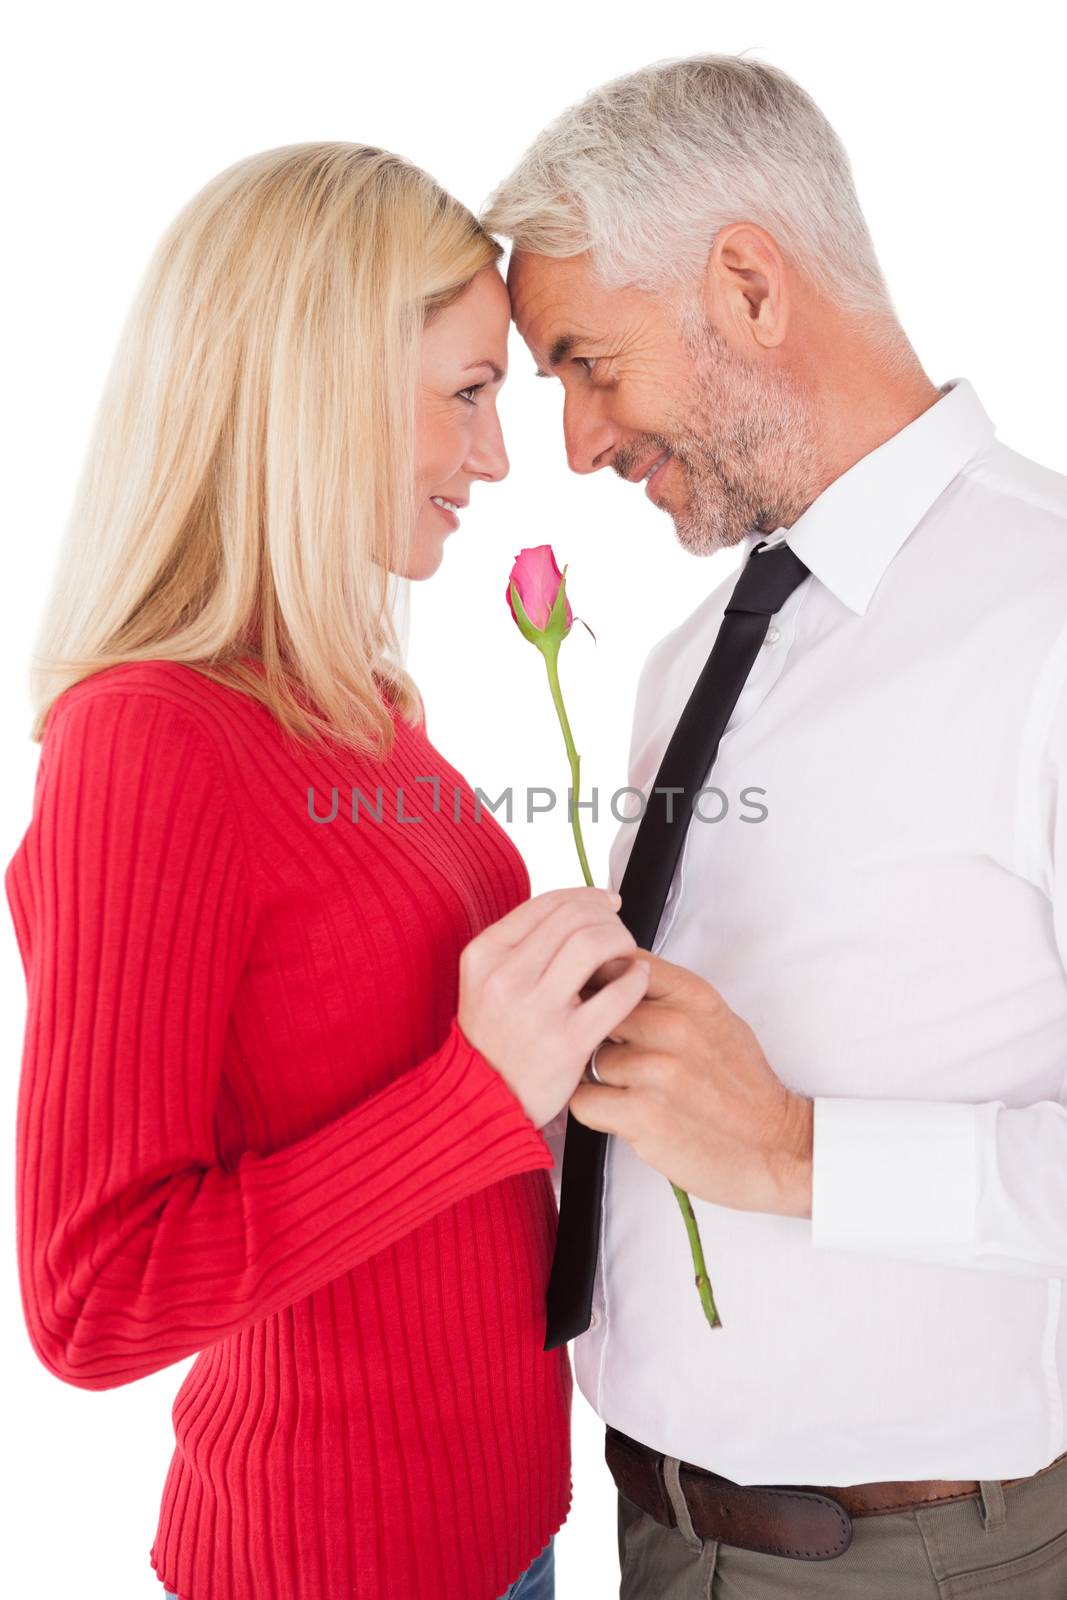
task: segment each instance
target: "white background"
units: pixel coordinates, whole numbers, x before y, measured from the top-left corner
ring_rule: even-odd
[[[129,300],[158,235],[187,198],[230,162],[259,149],[317,138],[382,144],[410,156],[476,209],[543,123],[598,82],[653,60],[703,51],[750,52],[787,70],[812,93],[843,138],[897,310],[933,382],[968,376],[1006,443],[1061,471],[1067,470],[1065,426],[1063,31],[1050,4],[857,6],[768,0],[753,9],[678,2],[588,7],[552,0],[518,6],[479,0],[452,6],[241,3],[27,7],[8,25],[5,96],[4,412],[7,579],[0,587],[0,711],[7,778],[0,799],[0,847],[6,863],[28,823],[38,748],[28,738],[27,662],[98,395]],[[601,820],[584,824],[593,876],[602,883],[615,824],[606,800],[625,781],[632,691],[647,649],[729,572],[737,557],[691,558],[676,546],[671,522],[611,472],[580,478],[567,472],[560,437],[561,389],[533,379],[531,358],[513,333],[511,374],[500,404],[513,469],[504,484],[479,487],[434,579],[412,587],[410,664],[427,702],[430,738],[470,781],[494,795],[510,784],[520,801],[510,829],[528,863],[535,891],[581,880],[564,812],[526,823],[521,802],[528,785],[567,785],[565,757],[540,658],[516,633],[503,599],[511,561],[522,547],[549,541],[568,570],[568,594],[599,642],[577,627],[561,655],[561,677],[582,762],[582,797],[600,788]],[[0,1587],[20,1600],[133,1600],[163,1595],[147,1560],[171,1448],[170,1405],[191,1360],[130,1386],[92,1394],[58,1382],[35,1359],[21,1319],[12,1210],[14,1125],[26,990],[8,915],[0,919],[0,1014],[3,1031],[3,1271],[0,1282],[6,1448]],[[603,1426],[576,1389],[574,1409],[575,1506],[557,1541],[557,1600],[608,1600],[618,1592],[614,1489],[602,1459]]]

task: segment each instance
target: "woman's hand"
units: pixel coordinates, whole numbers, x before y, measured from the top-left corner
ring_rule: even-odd
[[[550,891],[527,900],[473,939],[461,952],[458,1021],[464,1035],[506,1081],[537,1128],[543,1128],[567,1104],[593,1051],[642,999],[648,982],[648,968],[631,960],[637,944],[616,914],[617,897],[600,888],[584,886]],[[623,972],[584,1000],[581,992],[599,969],[612,960]]]

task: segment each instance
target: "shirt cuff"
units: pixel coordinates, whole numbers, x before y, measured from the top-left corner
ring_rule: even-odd
[[[938,1260],[948,1255],[972,1259],[976,1250],[978,1179],[977,1106],[961,1103],[815,1097],[814,1102],[812,1196],[812,1242],[818,1248],[841,1248]]]

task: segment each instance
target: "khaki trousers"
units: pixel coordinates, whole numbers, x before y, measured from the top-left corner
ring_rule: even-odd
[[[981,1483],[981,1493],[949,1504],[853,1518],[853,1540],[842,1556],[812,1561],[756,1553],[695,1535],[679,1485],[677,1458],[665,1458],[665,1478],[679,1527],[667,1529],[619,1493],[618,1534],[621,1575],[619,1600],[965,1600],[1067,1600],[1067,1459],[1019,1484],[1004,1486],[996,1480]]]

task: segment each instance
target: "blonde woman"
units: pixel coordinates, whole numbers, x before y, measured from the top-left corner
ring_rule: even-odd
[[[394,577],[429,578],[470,494],[508,470],[495,403],[506,365],[508,303],[493,239],[424,173],[387,151],[319,142],[265,151],[222,172],[179,214],[158,247],[124,333],[95,428],[33,674],[39,766],[31,821],[4,878],[29,987],[17,1140],[19,1263],[27,1328],[40,1361],[66,1383],[104,1390],[199,1353],[173,1403],[175,1443],[150,1560],[167,1593],[183,1600],[488,1600],[552,1595],[552,1538],[570,1507],[567,1350],[544,1351],[544,1297],[557,1220],[544,1127],[564,1109],[592,1050],[642,997],[648,977],[607,893],[582,887],[530,897],[528,871],[509,838],[427,736],[418,689],[402,665],[392,605]]]

